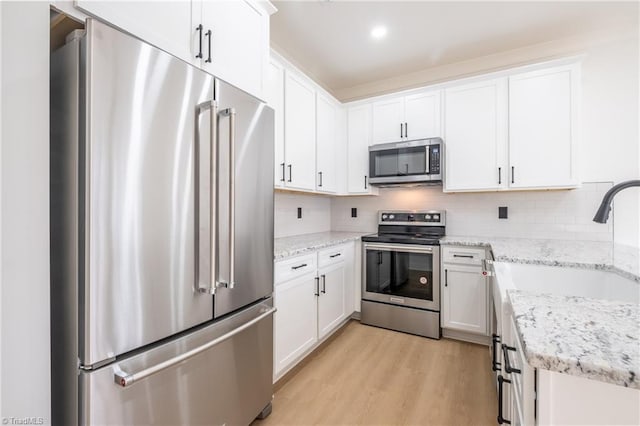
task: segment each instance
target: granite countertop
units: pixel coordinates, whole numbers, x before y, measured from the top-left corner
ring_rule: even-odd
[[[276,260],[331,246],[355,240],[360,240],[361,236],[369,234],[360,232],[340,232],[331,231],[325,232],[299,235],[274,239],[274,257]]]
[[[607,242],[536,239],[447,236],[440,240],[442,245],[450,245],[490,246],[496,261],[508,262],[605,270],[614,272],[640,283],[640,263],[638,259],[640,251]]]
[[[527,361],[533,367],[574,375],[640,390],[640,305],[628,303],[614,302],[583,297],[543,294],[520,290],[507,290]]]
[[[633,388],[640,389],[640,305],[575,296],[555,295],[539,292],[511,289],[507,291],[527,361],[533,367],[554,371]],[[638,270],[638,250],[628,250],[607,242],[600,242],[504,238],[462,237],[448,236],[441,240],[442,245],[462,245],[490,247],[497,262],[534,264],[611,271],[638,283],[640,292],[640,274]],[[622,248],[624,256],[618,254]]]

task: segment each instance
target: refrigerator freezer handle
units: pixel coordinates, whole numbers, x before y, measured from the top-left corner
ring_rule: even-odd
[[[199,293],[215,294],[215,286],[217,271],[217,230],[218,226],[217,221],[217,179],[217,167],[218,149],[217,136],[218,106],[216,101],[208,101],[198,105],[198,115],[208,109],[210,112],[210,164],[209,175],[210,181],[209,185],[210,192],[209,235],[211,256],[210,257],[210,281],[208,286],[204,287],[200,285],[200,280],[196,279]],[[196,217],[196,228],[199,228],[199,217]],[[199,212],[196,208],[196,216]],[[196,258],[200,258],[198,252]],[[196,249],[199,251],[199,244]],[[195,127],[199,130],[199,125]]]
[[[216,283],[216,287],[234,288],[235,284],[234,276],[235,254],[235,166],[235,131],[236,133],[235,122],[236,112],[234,108],[228,108],[220,111],[220,115],[229,117],[229,205],[229,275],[228,282],[221,281]]]
[[[224,335],[212,340],[205,344],[160,363],[152,366],[141,371],[130,374],[124,371],[118,369],[114,374],[114,382],[121,387],[127,387],[152,375],[167,369],[203,352],[221,343],[251,327],[265,318],[275,313],[277,309],[275,307],[269,309],[257,317]]]

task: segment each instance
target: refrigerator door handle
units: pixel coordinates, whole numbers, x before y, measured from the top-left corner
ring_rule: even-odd
[[[215,285],[217,265],[217,215],[217,167],[218,149],[217,136],[218,106],[217,101],[211,100],[198,105],[197,111],[197,115],[208,109],[210,112],[210,161],[209,178],[210,194],[209,235],[211,256],[210,257],[210,281],[208,286],[204,287],[200,285],[200,280],[197,278],[197,289],[200,293],[215,294]],[[198,227],[199,219],[198,209],[196,209],[196,227]],[[199,244],[195,244],[198,252],[196,258],[199,258]],[[199,129],[198,125],[195,129]],[[195,162],[199,162],[198,158]]]
[[[235,173],[235,124],[236,112],[234,108],[228,108],[220,111],[220,115],[229,116],[229,205],[229,277],[227,282],[221,281],[216,283],[216,287],[222,287],[232,289],[235,285],[234,273],[235,257]]]
[[[124,388],[128,387],[136,382],[176,365],[205,351],[221,343],[251,327],[265,318],[275,313],[277,309],[274,307],[269,309],[257,317],[237,328],[205,344],[167,360],[135,373],[128,373],[118,369],[114,374],[114,382],[118,385]]]

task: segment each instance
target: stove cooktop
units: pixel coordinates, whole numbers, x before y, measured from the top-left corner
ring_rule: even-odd
[[[378,233],[363,236],[361,241],[369,242],[429,245],[439,245],[439,239],[445,235],[445,212],[432,210],[412,211],[390,211],[387,210],[379,212],[379,220]]]

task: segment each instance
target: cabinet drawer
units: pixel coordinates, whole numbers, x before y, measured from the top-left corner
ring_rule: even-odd
[[[277,285],[311,272],[315,272],[317,268],[317,252],[285,259],[275,263],[275,284]]]
[[[318,256],[319,267],[322,267],[339,262],[344,261],[346,257],[348,245],[341,245],[330,247],[319,251]]]
[[[482,260],[486,258],[486,252],[484,248],[450,247],[444,246],[442,251],[443,255],[443,263],[458,264],[473,265],[482,266]]]

